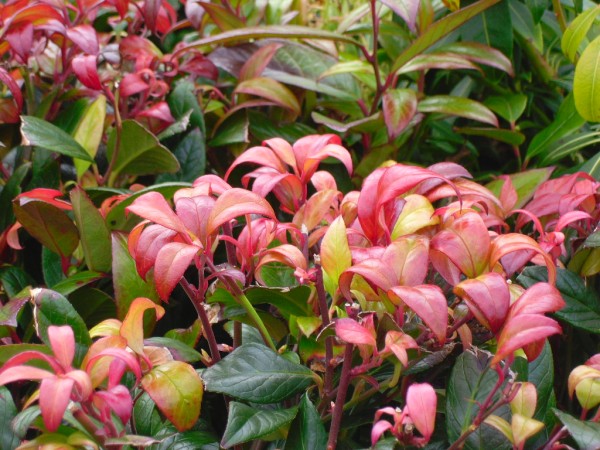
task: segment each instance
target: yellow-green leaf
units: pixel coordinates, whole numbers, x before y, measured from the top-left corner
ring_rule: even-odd
[[[583,53],[575,69],[574,84],[573,89],[575,101],[575,105],[578,112],[585,120],[592,122],[600,122],[600,35],[590,43]]]
[[[577,52],[581,44],[595,20],[597,15],[600,14],[600,4],[594,8],[589,9],[579,14],[567,28],[564,33],[561,42],[561,47],[564,54],[568,57],[570,61],[575,62]]]
[[[343,271],[350,267],[352,263],[350,250],[346,233],[346,226],[341,216],[334,220],[328,229],[323,238],[321,246],[321,265],[329,281],[326,286],[332,296],[339,285],[339,278]]]
[[[86,151],[92,159],[95,158],[97,151],[103,135],[104,127],[104,119],[106,115],[106,98],[101,94],[95,101],[88,106],[74,133],[74,138]],[[91,166],[91,161],[85,161],[75,158],[74,162],[79,180],[85,172]]]

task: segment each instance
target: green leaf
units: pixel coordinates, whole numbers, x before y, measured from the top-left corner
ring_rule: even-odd
[[[171,361],[155,367],[140,380],[143,388],[150,396],[160,410],[175,426],[180,432],[192,427],[198,419],[203,395],[203,384],[195,370],[189,364],[179,361]]]
[[[93,158],[88,153],[74,138],[56,126],[44,120],[31,116],[21,116],[22,121],[21,130],[26,145],[38,146],[61,154],[86,161],[93,162]]]
[[[186,362],[190,363],[200,361],[201,357],[201,354],[188,345],[178,340],[165,337],[152,337],[145,340],[144,344],[148,346],[163,347],[169,350],[175,360]]]
[[[532,382],[536,387],[538,398],[536,412],[534,418],[545,423],[548,429],[553,425],[546,419],[550,415],[551,407],[555,399],[554,390],[554,366],[552,350],[547,339],[541,354],[533,361],[528,364],[528,381]]]
[[[226,119],[215,131],[215,136],[209,143],[210,146],[215,147],[227,146],[232,144],[247,143],[249,142],[248,130],[249,126],[248,116],[245,111],[239,111]]]
[[[596,180],[600,180],[600,152],[598,152],[583,165],[580,170],[585,172],[593,176]]]
[[[273,433],[292,422],[298,411],[298,407],[281,410],[266,410],[256,409],[238,402],[231,401],[230,406],[227,424],[221,443],[221,447],[228,448],[255,439],[261,438]]]
[[[563,102],[558,111],[554,120],[550,125],[539,132],[532,140],[526,152],[528,160],[537,155],[543,153],[549,148],[551,144],[579,129],[585,122],[585,121],[576,110],[573,95],[568,95]]]
[[[469,21],[482,12],[501,1],[499,0],[482,0],[450,14],[435,22],[431,25],[399,55],[392,65],[390,72],[394,73],[414,57],[420,54],[440,40],[444,38],[459,27]]]
[[[195,94],[195,88],[194,84],[186,80],[181,80],[175,87],[167,99],[173,117],[179,120],[185,116],[191,110],[191,114],[189,119],[191,127],[197,127],[203,135],[206,133],[204,116]]]
[[[595,248],[600,247],[600,231],[597,231],[588,236],[583,245],[585,247],[591,248]]]
[[[314,450],[326,448],[328,435],[317,411],[315,407],[310,400],[305,392],[300,402],[298,414],[290,426],[290,431],[286,440],[284,450]]]
[[[525,139],[525,135],[521,132],[503,129],[491,128],[460,127],[462,128],[455,128],[455,131],[462,134],[476,136],[482,136],[515,146],[521,145]]]
[[[0,193],[0,211],[3,211],[0,215],[0,233],[13,224],[15,219],[11,204],[14,198],[21,193],[21,184],[31,168],[31,163],[21,164],[18,168],[16,168],[11,176],[3,187]]]
[[[112,238],[112,244],[113,262],[112,267],[115,296],[115,300],[117,307],[117,316],[121,321],[125,317],[133,300],[138,297],[147,297],[158,303],[158,295],[151,280],[145,281],[138,275],[134,260],[129,253],[127,246],[127,240],[124,235],[117,233],[113,233]]]
[[[575,105],[579,114],[584,119],[591,122],[600,122],[600,35],[586,47],[576,66],[573,85],[573,93],[575,101]]]
[[[245,291],[246,296],[253,305],[262,304],[269,304],[277,307],[284,317],[289,317],[290,315],[303,316],[307,316],[312,314],[312,309],[308,302],[311,292],[307,286],[300,286],[286,289],[262,287],[256,286]]]
[[[520,94],[511,94],[513,95],[495,96],[487,98],[484,103],[490,109],[510,123],[515,123],[524,112],[527,104],[527,96]]]
[[[88,271],[82,271],[74,274],[62,280],[54,285],[52,289],[62,295],[66,296],[70,294],[76,290],[86,285],[102,278],[106,275],[98,272]]]
[[[461,28],[461,32],[462,40],[469,41],[478,42],[499,50],[509,57],[512,57],[513,43],[512,21],[508,1],[502,1],[492,6],[479,14],[465,26]],[[476,1],[475,5],[480,3]]]
[[[509,175],[511,179],[513,186],[517,192],[517,202],[514,207],[515,209],[523,207],[533,196],[538,186],[548,180],[554,168],[548,168],[533,169]],[[486,187],[489,189],[499,198],[501,190],[504,181],[498,179],[487,184]]]
[[[133,418],[137,433],[141,435],[154,436],[163,428],[163,422],[156,408],[156,405],[150,396],[145,392],[143,392],[134,404],[133,413]]]
[[[560,292],[566,304],[565,308],[555,313],[557,317],[573,326],[596,334],[600,334],[600,299],[597,293],[586,287],[584,281],[581,277],[567,269],[557,268],[557,276],[556,287]],[[538,282],[547,281],[547,270],[545,267],[538,266],[534,267],[528,267],[518,276],[517,281],[523,286],[527,288]]]
[[[543,48],[543,42],[540,44],[537,38],[536,25],[531,11],[524,3],[518,0],[510,0],[508,1],[510,12],[510,18],[512,23],[512,27],[517,37],[521,37],[532,43],[536,48],[541,49]]]
[[[91,271],[105,272],[109,272],[111,268],[112,260],[110,244],[110,233],[102,215],[86,194],[84,190],[77,186],[69,192],[76,224],[78,229],[85,260],[88,267]]]
[[[557,409],[553,409],[553,411],[560,420],[567,428],[569,432],[579,447],[580,450],[597,450],[600,446],[600,424],[595,422],[578,420],[570,415],[562,412]]]
[[[65,258],[73,253],[79,242],[79,238],[77,228],[73,222],[64,211],[52,205],[40,200],[28,200],[24,203],[17,199],[13,204],[13,208],[17,219],[30,234],[46,247]]]
[[[12,429],[12,421],[17,414],[17,410],[12,398],[10,391],[4,386],[0,386],[0,448],[7,449],[12,449],[18,447],[20,443],[20,439]]]
[[[135,175],[146,175],[167,172],[176,172],[179,168],[179,164],[176,158],[167,148],[160,144],[157,138],[139,123],[133,120],[125,120],[122,124],[121,139],[118,153],[111,177],[112,180],[120,174]],[[116,141],[116,129],[113,130],[108,139],[107,148],[107,158],[111,160],[115,151]]]
[[[198,2],[210,17],[215,24],[223,31],[233,30],[243,28],[245,27],[245,23],[233,12],[231,12],[226,8],[223,5],[205,2]]]
[[[430,96],[420,101],[418,105],[418,111],[424,113],[438,113],[462,117],[490,124],[496,127],[499,125],[496,117],[490,109],[478,102],[467,98],[442,95],[436,96]]]
[[[22,290],[28,286],[34,285],[35,281],[29,273],[18,267],[14,266],[8,266],[0,269],[0,282],[6,294],[10,298],[17,296]]]
[[[202,372],[207,391],[223,393],[239,399],[264,404],[278,402],[302,391],[312,383],[314,375],[312,371],[301,365],[292,363],[275,352],[264,346],[256,344],[247,344],[239,347],[219,362]]]
[[[92,342],[86,324],[68,300],[60,294],[54,291],[47,289],[37,289],[32,290],[32,300],[35,306],[34,315],[37,331],[42,341],[49,345],[47,330],[50,325],[68,325],[72,328],[74,335],[76,347],[76,354],[73,366],[78,366],[81,362],[88,348]]]
[[[9,344],[0,346],[0,366],[5,364],[9,359],[16,355],[26,351],[37,351],[47,355],[52,355],[52,351],[45,345],[39,344],[29,344],[25,343],[23,344]],[[44,368],[50,367],[45,363],[46,362],[42,363]]]
[[[89,328],[91,328],[104,320],[117,317],[116,307],[113,299],[107,294],[99,289],[91,288],[84,288],[76,291],[69,296],[69,300]]]
[[[476,353],[465,351],[458,357],[452,371],[448,385],[446,401],[447,432],[450,442],[457,440],[462,433],[468,429],[479,410],[479,406],[487,397],[498,380],[498,375],[489,368],[490,355],[476,350]],[[486,448],[501,449],[509,449],[510,445],[501,433],[489,426],[483,425],[467,438],[464,448],[470,450]],[[495,411],[495,415],[509,419],[509,409],[506,405]]]
[[[600,143],[600,131],[592,131],[588,132],[581,132],[565,138],[550,146],[538,163],[541,165],[547,166],[560,160],[565,157],[582,149]]]
[[[561,41],[561,47],[564,54],[568,57],[571,62],[576,63],[576,55],[587,34],[600,12],[600,5],[585,11],[578,15],[567,28],[564,32]]]
[[[34,425],[34,421],[39,417],[40,417],[39,421],[41,422],[41,412],[39,406],[35,405],[21,411],[21,412],[16,415],[11,424],[11,425],[17,436],[19,436],[21,439],[25,437],[28,429]]]
[[[51,251],[46,247],[42,247],[42,268],[44,281],[47,287],[51,288],[58,283],[66,278],[62,271],[61,262],[61,256]]]
[[[92,159],[95,158],[104,133],[104,123],[106,115],[106,97],[101,95],[87,107],[74,133],[74,139],[82,146]],[[76,168],[78,180],[82,177],[91,164],[89,161],[83,161],[75,159],[74,164]]]

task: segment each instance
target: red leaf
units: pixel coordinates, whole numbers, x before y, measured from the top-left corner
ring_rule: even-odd
[[[539,314],[520,314],[507,322],[498,338],[498,348],[494,357],[491,362],[491,365],[495,365],[518,349],[543,340],[549,336],[555,334],[560,334],[562,330],[555,320]]]
[[[238,188],[232,188],[219,196],[210,215],[207,229],[207,233],[211,234],[219,228],[223,224],[233,219],[242,215],[253,214],[259,214],[270,218],[275,219],[275,214],[269,203],[263,198],[252,192]]]
[[[356,345],[367,345],[372,347],[376,347],[376,340],[373,332],[367,329],[354,320],[349,318],[337,319],[335,323],[335,329],[337,337],[346,342]]]
[[[470,310],[481,324],[492,331],[493,333],[497,333],[503,325],[507,315],[510,303],[510,293],[506,280],[499,274],[491,272],[480,276],[475,279],[465,280],[459,284],[454,289],[454,293],[463,298]]]
[[[99,51],[99,45],[96,32],[92,26],[87,24],[83,24],[67,29],[67,36],[85,53],[92,55],[97,55]]]
[[[135,249],[135,257],[136,267],[140,277],[145,279],[148,271],[154,266],[158,252],[169,242],[176,236],[176,232],[165,228],[161,225],[154,224],[145,228],[140,236]]]
[[[272,168],[279,172],[284,173],[286,172],[286,168],[282,161],[270,148],[262,146],[256,146],[258,147],[253,147],[247,150],[237,158],[230,166],[225,174],[224,179],[227,180],[234,168],[243,163],[253,163]]]
[[[126,211],[134,213],[143,218],[151,221],[170,229],[178,232],[187,237],[187,231],[182,221],[173,211],[163,196],[157,192],[148,192],[135,199],[131,205],[126,208]]]
[[[58,208],[64,210],[72,210],[72,205],[66,201],[57,199],[57,197],[61,197],[63,194],[61,191],[53,189],[43,188],[37,188],[20,194],[15,198],[20,200],[18,204],[23,205],[32,199],[41,200]]]
[[[44,423],[49,432],[53,432],[57,430],[61,422],[66,409],[70,401],[71,394],[74,383],[74,380],[70,378],[54,377],[44,378],[41,383],[39,399],[40,409],[43,417]]]
[[[559,291],[553,285],[543,282],[535,284],[526,290],[511,306],[508,321],[512,317],[523,314],[542,314],[555,312],[561,309],[566,305]]]
[[[22,26],[17,28],[13,27],[10,32],[5,35],[4,37],[23,64],[27,64],[28,58],[31,52],[33,45],[33,38],[34,28],[31,23],[27,23]]]
[[[403,302],[419,316],[431,330],[438,340],[440,344],[444,344],[446,339],[446,334],[448,323],[448,308],[445,296],[442,291],[438,286],[428,285],[422,285],[413,287],[403,286],[397,286],[388,291],[388,295],[393,302],[398,303]]]
[[[157,254],[154,272],[154,276],[157,292],[163,301],[167,301],[171,293],[182,277],[188,267],[189,267],[195,256],[201,249],[196,246],[178,242],[174,242],[165,245]]]
[[[123,97],[127,97],[150,89],[150,85],[144,81],[139,73],[131,73],[124,76],[120,84],[120,93]]]
[[[208,235],[207,231],[208,223],[208,219],[216,201],[215,198],[207,195],[201,195],[194,197],[176,199],[176,206],[177,214],[185,225],[189,232],[193,233],[199,240],[202,245],[206,245]]]
[[[422,384],[412,384],[408,389],[406,396],[406,408],[408,408],[408,413],[418,431],[421,433],[426,441],[430,439],[433,433],[435,425],[435,420],[437,404],[437,396],[432,386],[423,382]]]
[[[92,55],[79,55],[72,59],[72,68],[80,82],[85,86],[91,89],[98,90],[102,90],[102,85],[97,70],[96,56]]]

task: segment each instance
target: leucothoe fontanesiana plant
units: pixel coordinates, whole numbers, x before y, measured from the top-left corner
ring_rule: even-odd
[[[32,393],[22,412],[13,421],[12,437],[25,448],[42,442],[75,446],[137,445],[218,444],[225,448],[390,448],[399,447],[479,448],[482,441],[499,448],[550,447],[582,439],[581,430],[598,427],[598,390],[597,349],[584,346],[571,366],[554,370],[552,348],[570,349],[558,335],[567,331],[575,341],[599,333],[597,295],[586,288],[597,282],[598,263],[599,182],[581,172],[550,180],[550,168],[502,177],[487,186],[476,183],[462,166],[445,162],[426,168],[394,163],[385,164],[366,178],[361,190],[342,193],[321,162],[340,163],[350,174],[354,164],[336,135],[312,135],[291,143],[275,137],[239,156],[224,178],[208,174],[166,196],[156,191],[106,199],[98,210],[79,187],[64,201],[58,192],[34,191],[20,195],[14,202],[16,217],[29,234],[59,254],[66,279],[49,291],[24,290],[4,304],[6,335],[14,355],[0,371],[0,383],[11,385],[14,394]],[[122,230],[109,232],[102,242],[112,242],[112,269],[100,274],[84,270],[99,261],[82,210],[104,222],[119,209],[128,213]],[[93,315],[75,294],[81,284],[94,285],[95,305],[117,304],[117,315],[87,326]],[[78,238],[70,251],[54,239],[58,225],[74,228]],[[75,338],[75,353],[56,347],[57,334]],[[231,187],[228,179],[249,165],[255,165],[241,176],[243,187]],[[29,420],[32,402],[39,398],[42,421]],[[25,236],[13,226],[7,240],[15,248]],[[34,219],[41,211],[57,224],[43,228]],[[147,298],[126,299],[124,288],[147,292]],[[187,303],[192,305],[195,318],[176,316]],[[39,394],[28,384],[14,381],[40,378]],[[27,427],[37,430],[34,441],[25,443]],[[45,369],[28,365],[32,359],[49,364]],[[64,402],[50,403],[48,397],[63,394]],[[582,409],[568,401],[575,393]],[[121,396],[130,407],[116,406]],[[35,344],[34,333],[47,345]],[[107,429],[95,421],[110,421]]]

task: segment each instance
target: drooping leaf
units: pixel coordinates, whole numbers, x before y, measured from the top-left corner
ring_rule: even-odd
[[[179,431],[184,431],[192,427],[198,419],[203,395],[203,383],[193,367],[186,363],[179,361],[172,361],[155,367],[141,379],[141,385],[154,401],[163,414],[172,422]]]
[[[120,328],[120,335],[126,339],[128,347],[138,354],[143,354],[143,337],[144,333],[143,326],[144,313],[148,310],[154,310],[156,319],[160,319],[165,312],[163,307],[156,304],[147,298],[139,297],[132,302]]]
[[[447,389],[446,404],[446,430],[451,443],[455,441],[471,424],[479,410],[479,406],[487,397],[498,380],[497,374],[489,368],[489,357],[486,353],[478,351],[474,353],[470,351],[464,351],[458,358],[453,368]],[[464,449],[475,450],[483,448],[490,448],[508,450],[511,446],[501,433],[491,427],[481,426],[467,438]],[[505,419],[509,419],[509,409],[506,405],[496,410],[495,415]],[[495,396],[496,400],[499,394]]]
[[[107,156],[109,160],[113,157],[114,152],[119,151],[117,155],[112,174],[113,179],[120,174],[137,175],[144,175],[168,172],[176,172],[179,168],[179,164],[176,158],[167,148],[160,144],[157,138],[149,131],[136,121],[132,120],[125,120],[122,124],[121,136],[118,150],[116,148],[116,130],[109,135],[107,146]]]
[[[575,327],[597,334],[600,333],[600,300],[595,292],[591,289],[587,288],[582,278],[576,274],[566,269],[559,268],[557,271],[557,277],[556,286],[564,300],[566,304],[565,308],[555,313],[556,316]],[[543,266],[527,267],[517,279],[519,283],[525,287],[529,287],[538,282],[547,280],[547,271]]]
[[[290,431],[286,440],[284,450],[306,450],[321,449],[326,447],[328,436],[317,410],[310,400],[306,392],[302,397],[297,415],[290,427]]]
[[[569,432],[579,447],[580,450],[593,450],[600,447],[600,424],[590,421],[582,421],[575,418],[568,414],[553,408],[554,413],[567,428]]]
[[[455,42],[443,46],[437,49],[437,51],[453,53],[462,56],[471,61],[476,63],[485,65],[496,68],[505,72],[514,77],[514,72],[511,60],[500,51],[492,47],[474,42]]]
[[[84,191],[79,186],[70,191],[70,196],[73,207],[73,210],[87,266],[91,271],[110,272],[112,261],[110,243],[110,234],[103,217]]]
[[[577,111],[582,118],[591,122],[600,122],[600,96],[600,69],[597,62],[600,57],[600,35],[590,43],[586,48],[576,66],[573,84],[573,94]]]
[[[52,286],[52,289],[62,295],[67,296],[78,289],[104,277],[105,275],[99,272],[89,271],[81,271],[63,279]]]
[[[208,2],[199,2],[199,3],[210,17],[214,23],[218,26],[221,31],[226,31],[244,28],[246,25],[235,13],[229,10],[222,5]]]
[[[201,354],[195,350],[194,350],[192,346],[186,344],[182,341],[166,337],[151,337],[144,341],[144,345],[167,348],[176,360],[190,363],[199,361],[201,358]]]
[[[365,345],[375,347],[376,345],[375,333],[363,326],[353,319],[347,318],[336,319],[335,326],[336,335],[342,340],[348,343],[356,345]]]
[[[269,203],[263,198],[252,192],[242,189],[236,188],[232,188],[220,195],[215,204],[209,218],[207,230],[208,235],[215,231],[223,224],[237,217],[248,214],[259,214],[274,219],[276,215]]]
[[[462,117],[481,122],[488,123],[496,127],[499,126],[497,119],[493,113],[484,105],[476,101],[467,98],[441,95],[430,96],[419,102],[418,107],[418,111],[426,113],[438,113]]]
[[[311,384],[314,375],[312,371],[301,365],[293,363],[264,346],[257,344],[246,344],[239,347],[219,362],[203,372],[203,378],[207,390],[213,392],[220,392],[244,400],[262,404],[275,403],[287,398],[303,390]]]
[[[298,408],[268,410],[255,408],[236,402],[231,402],[229,412],[227,424],[221,443],[224,448],[229,448],[236,445],[266,436],[275,432],[293,421],[298,411]]]
[[[27,145],[32,145],[37,146],[68,156],[93,163],[93,159],[88,153],[77,141],[68,134],[56,126],[44,120],[31,116],[22,116],[21,132]]]

